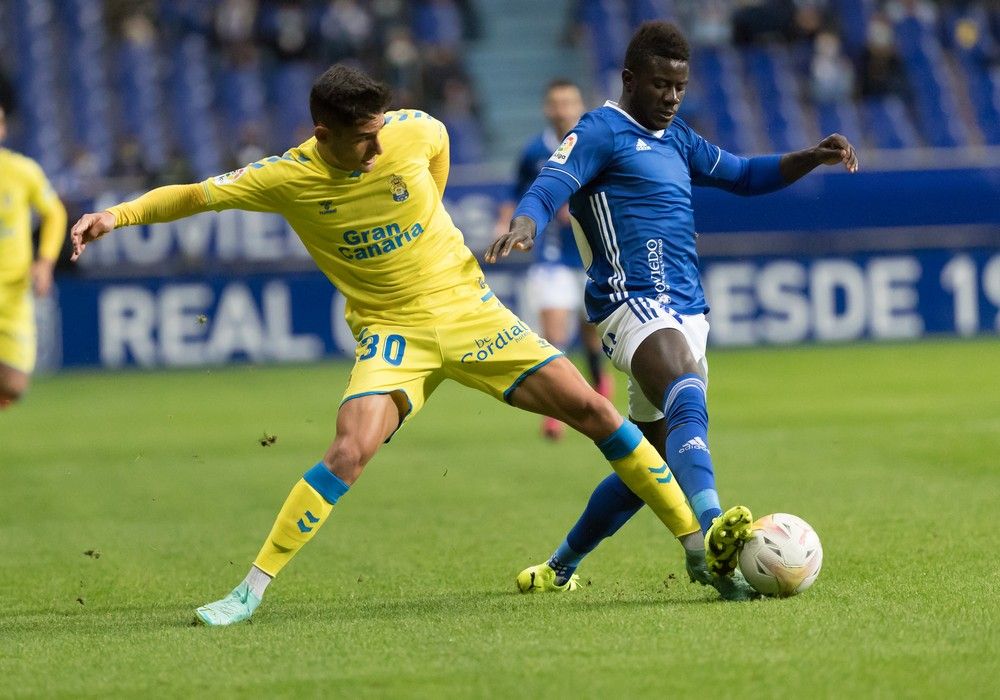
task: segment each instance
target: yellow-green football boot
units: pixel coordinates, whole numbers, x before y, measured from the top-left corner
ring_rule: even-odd
[[[577,590],[579,584],[579,576],[574,574],[565,582],[560,585],[556,585],[556,571],[546,563],[529,567],[518,574],[515,580],[520,593],[551,592],[565,592]]]
[[[737,567],[739,554],[745,543],[751,539],[753,518],[750,510],[744,506],[735,506],[715,518],[705,537],[706,562],[710,572],[718,576],[730,576]]]

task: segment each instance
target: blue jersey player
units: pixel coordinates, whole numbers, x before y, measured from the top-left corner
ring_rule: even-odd
[[[539,232],[534,250],[534,261],[528,272],[528,296],[537,308],[542,335],[558,348],[565,348],[570,341],[574,320],[583,310],[583,291],[586,279],[570,221],[568,207],[562,206],[544,231]],[[518,164],[511,200],[501,206],[497,223],[498,234],[508,230],[515,204],[526,192],[561,141],[576,124],[584,112],[584,103],[579,87],[570,80],[560,78],[551,81],[546,88],[542,110],[550,126],[530,140],[523,150]],[[610,398],[614,391],[612,376],[605,370],[601,341],[594,327],[581,318],[580,335],[585,351],[592,384],[602,396]],[[561,439],[566,425],[552,417],[545,417],[542,422],[542,435],[551,440]]]
[[[708,310],[699,275],[691,192],[692,186],[713,186],[744,195],[764,194],[789,185],[820,165],[842,164],[852,173],[859,167],[854,149],[842,135],[830,135],[814,147],[786,154],[743,158],[732,155],[704,139],[676,116],[688,83],[689,46],[674,24],[648,21],[635,32],[626,51],[621,98],[586,114],[557,148],[515,210],[509,232],[496,239],[485,256],[491,262],[515,249],[531,249],[534,235],[568,199],[588,276],[586,306],[590,319],[597,324],[611,362],[629,376],[630,415],[653,444],[658,446],[695,512],[705,535],[705,551],[688,550],[688,571],[694,581],[714,584],[726,598],[740,599],[754,595],[744,580],[734,575],[739,551],[750,535],[751,512],[743,506],[721,510],[707,436],[708,420],[706,405]],[[521,590],[566,590],[581,559],[622,525],[643,505],[614,474],[599,484],[580,519],[547,563],[526,569],[519,578],[529,577],[534,584]]]

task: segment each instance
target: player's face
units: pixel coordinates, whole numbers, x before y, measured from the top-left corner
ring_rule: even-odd
[[[6,120],[5,111],[0,107],[0,142],[4,142],[6,135]]]
[[[563,86],[553,88],[547,93],[544,109],[545,116],[561,138],[576,125],[584,111],[584,104],[579,90],[573,86]]]
[[[675,116],[684,97],[689,77],[689,62],[665,58],[656,56],[635,72],[625,69],[623,73],[624,90],[628,99],[628,111],[641,125],[653,130],[667,129]]]
[[[373,169],[376,159],[383,152],[378,136],[385,123],[385,118],[382,113],[367,121],[350,126],[341,126],[329,127],[322,125],[316,125],[314,132],[320,147],[323,157],[336,167],[343,170],[369,172]]]

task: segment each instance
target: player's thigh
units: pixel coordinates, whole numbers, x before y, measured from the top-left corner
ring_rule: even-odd
[[[583,345],[589,350],[593,352],[602,352],[602,346],[601,338],[596,327],[582,318],[580,320],[580,335]]]
[[[566,309],[558,308],[542,308],[539,312],[539,320],[541,324],[541,332],[543,337],[555,346],[561,349],[567,345],[569,338],[572,312]]]
[[[705,344],[707,340],[708,324],[703,314],[681,315],[648,299],[629,299],[598,325],[598,331],[613,364],[628,375],[629,413],[638,421],[653,422],[663,417],[661,409],[664,391],[678,376],[691,372],[703,374],[708,370],[705,361]]]
[[[559,357],[544,365],[524,379],[509,398],[511,404],[521,409],[555,418],[594,440],[600,440],[614,432],[622,424],[622,418],[612,403],[593,389],[586,381],[575,366],[566,357]]]
[[[386,442],[395,430],[418,413],[430,395],[443,378],[440,348],[433,329],[374,325],[365,328],[360,332],[355,353],[355,363],[341,402],[342,410],[356,399],[372,396],[389,396],[396,410],[396,428],[385,437]]]
[[[34,320],[33,304],[29,288],[23,285],[0,285],[0,365],[7,367],[6,371],[0,371],[0,389],[6,387],[11,394],[19,388],[22,393],[27,386],[27,378],[34,369],[36,356],[36,332]]]
[[[12,401],[15,400],[25,393],[30,382],[30,375],[15,368],[0,362],[0,403],[0,408],[4,407]]]

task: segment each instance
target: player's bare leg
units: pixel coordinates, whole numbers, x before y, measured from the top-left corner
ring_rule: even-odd
[[[611,403],[599,394],[589,385],[576,367],[566,357],[558,357],[527,377],[511,395],[511,405],[532,412],[551,416],[595,441],[605,438],[621,426],[622,417]]]
[[[329,517],[336,502],[360,476],[368,462],[397,427],[402,414],[396,400],[389,394],[373,394],[352,399],[344,403],[338,412],[336,436],[320,463],[314,466],[293,488],[282,507],[268,536],[246,578],[227,597],[196,609],[197,618],[207,625],[228,625],[248,619],[258,606],[270,581],[316,533]]]
[[[511,403],[520,408],[545,415],[552,415],[593,440],[620,478],[636,496],[646,503],[676,537],[683,537],[698,530],[698,523],[686,502],[683,493],[656,449],[644,439],[636,426],[619,415],[613,404],[590,387],[573,364],[564,357],[556,357],[529,375],[510,395]]]
[[[595,326],[589,323],[581,317],[580,324],[580,338],[585,350],[591,375],[591,382],[597,392],[606,398],[613,399],[614,393],[614,381],[612,373],[603,365],[605,358],[602,342]]]
[[[26,391],[30,382],[30,376],[26,373],[2,363],[0,363],[0,410],[3,410],[19,399]]]
[[[565,349],[569,339],[569,331],[570,311],[562,308],[544,308],[539,311],[539,318],[543,337],[556,347],[560,349]],[[556,442],[563,437],[566,425],[557,419],[550,416],[545,416],[542,421],[541,430],[543,437]]]

